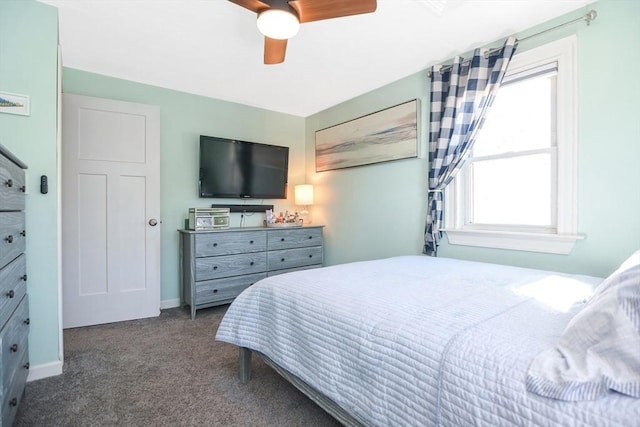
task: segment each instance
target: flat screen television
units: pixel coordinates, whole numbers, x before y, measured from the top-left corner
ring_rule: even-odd
[[[204,198],[248,198],[281,199],[286,198],[286,192],[288,173],[288,158],[289,148],[285,147],[209,136],[200,136],[199,165],[199,197]]]

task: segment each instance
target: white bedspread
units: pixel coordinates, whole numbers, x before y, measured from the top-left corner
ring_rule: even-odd
[[[367,426],[454,426],[475,425],[498,426],[524,425],[555,426],[637,426],[640,422],[640,400],[616,394],[594,402],[564,402],[543,398],[527,392],[525,386],[527,368],[537,354],[552,345],[580,305],[571,305],[571,289],[588,291],[602,280],[597,278],[422,256],[408,256],[301,271],[267,278],[245,290],[229,308],[217,332],[216,339],[259,351],[333,400]],[[568,311],[564,312],[542,303],[537,291],[551,289]]]

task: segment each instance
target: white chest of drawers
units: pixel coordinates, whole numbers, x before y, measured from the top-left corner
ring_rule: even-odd
[[[179,230],[180,236],[182,303],[190,306],[192,320],[197,309],[229,303],[246,288],[259,280],[268,276],[303,269],[321,267],[323,263],[323,226],[309,226],[296,228],[248,228],[205,231]]]
[[[26,234],[24,210],[25,206],[25,165],[2,146],[0,146],[0,404],[1,426],[12,426],[19,404],[23,395],[29,368],[28,349],[29,313],[27,291],[27,280],[25,246]]]

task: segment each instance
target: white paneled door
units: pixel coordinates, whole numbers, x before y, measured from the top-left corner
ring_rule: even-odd
[[[63,94],[62,159],[62,263],[63,285],[63,327],[69,328],[157,316],[160,311],[160,124],[159,107],[69,94]]]

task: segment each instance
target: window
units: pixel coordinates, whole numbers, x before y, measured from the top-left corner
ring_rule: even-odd
[[[445,229],[450,243],[454,244],[555,253],[569,253],[577,240],[576,195],[577,142],[576,135],[576,42],[574,36],[515,55],[467,161],[452,185],[447,187],[445,198]]]

